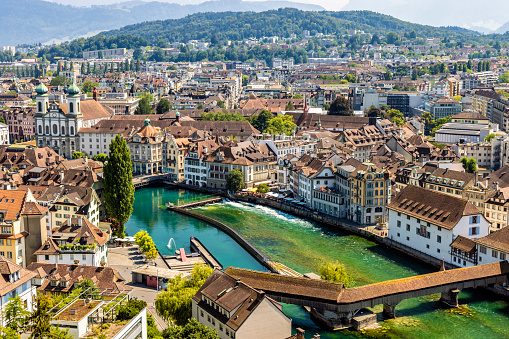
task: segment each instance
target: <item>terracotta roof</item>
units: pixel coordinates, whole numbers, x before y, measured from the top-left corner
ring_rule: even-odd
[[[67,218],[59,228],[53,229],[53,235],[59,233],[63,235],[67,233],[73,234],[72,239],[72,243],[77,244],[95,244],[101,246],[106,243],[109,237],[107,233],[101,230],[85,218],[81,218],[81,227],[79,224],[79,218],[71,218],[71,225],[68,224],[68,220]],[[78,243],[77,239],[81,239]]]
[[[18,190],[0,190],[0,211],[7,211],[3,217],[8,221],[12,221],[18,219],[21,214],[24,202],[25,202],[27,192]]]
[[[408,292],[423,289],[465,281],[509,274],[509,263],[505,261],[494,263],[443,271],[400,279],[387,281],[348,289],[345,289],[338,300],[338,304],[347,304],[393,294]]]
[[[7,294],[17,287],[20,286],[31,279],[36,276],[34,273],[27,269],[25,269],[2,256],[0,256],[0,296],[3,296]],[[19,279],[11,283],[10,280],[9,275],[13,273],[19,271]]]
[[[44,261],[32,262],[26,269],[34,272],[34,276],[41,278],[45,278],[43,284],[36,289],[47,292],[53,292],[68,293],[74,288],[73,284],[84,279],[89,279],[96,281],[97,287],[102,289],[125,290],[131,290],[132,287],[124,285],[125,279],[114,269],[110,267],[100,267],[81,265],[52,264]],[[69,282],[66,287],[62,286],[50,286],[51,279],[62,279],[69,274]]]
[[[55,255],[59,253],[59,248],[51,238],[47,239],[45,243],[38,250],[34,252],[34,255]]]
[[[103,106],[100,102],[93,100],[86,100],[80,101],[81,111],[84,121],[91,120],[102,119],[111,117],[112,115],[105,106]],[[68,104],[62,104],[58,107],[66,114],[68,114]]]
[[[501,229],[491,233],[485,237],[479,238],[474,240],[475,243],[494,249],[507,253],[509,253],[509,227],[505,227]]]
[[[26,202],[23,209],[22,214],[25,215],[41,215],[45,214],[48,210],[48,208],[40,205],[36,202]]]
[[[455,248],[467,253],[470,252],[475,249],[476,245],[475,241],[472,240],[467,238],[460,235],[461,236],[456,237],[456,238],[450,246],[453,248]]]
[[[451,117],[451,120],[460,119],[479,120],[488,120],[489,122],[489,118],[481,114],[476,112],[471,112],[466,111],[459,113]]]
[[[277,274],[256,271],[232,267],[227,267],[225,270],[226,273],[235,278],[239,279],[244,283],[257,289],[265,291],[270,294],[293,295],[312,300],[317,300],[335,303],[344,289],[343,284],[320,280],[293,277]]]
[[[453,229],[463,216],[472,215],[481,215],[481,213],[471,202],[442,193],[417,186],[411,185],[407,185],[391,202],[386,208],[411,216],[447,229]]]

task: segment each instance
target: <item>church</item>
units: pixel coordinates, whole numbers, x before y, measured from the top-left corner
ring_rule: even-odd
[[[85,127],[91,127],[101,120],[110,118],[112,114],[109,109],[97,101],[92,99],[88,100],[81,100],[81,96],[79,88],[73,83],[67,90],[66,102],[50,102],[48,96],[48,88],[42,83],[36,87],[36,111],[35,115],[36,135],[37,145],[40,147],[48,147],[52,149],[61,156],[68,159],[72,158],[73,152],[80,150],[80,142],[79,129]]]

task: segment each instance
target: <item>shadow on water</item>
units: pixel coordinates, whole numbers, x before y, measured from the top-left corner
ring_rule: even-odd
[[[421,261],[410,256],[400,252],[396,250],[391,249],[385,245],[381,244],[376,244],[376,245],[368,247],[367,251],[390,260],[400,266],[404,267],[408,269],[416,272],[416,274],[425,274],[438,271],[439,269],[432,265],[424,263]]]

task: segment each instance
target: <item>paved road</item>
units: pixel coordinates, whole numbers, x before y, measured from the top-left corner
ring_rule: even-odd
[[[146,263],[143,259],[142,255],[138,253],[138,246],[134,245],[129,247],[112,247],[108,248],[108,266],[117,270],[123,278],[127,281],[126,285],[132,286],[133,290],[131,296],[143,301],[147,302],[147,306],[148,312],[154,316],[158,329],[161,331],[169,325],[161,318],[156,313],[154,302],[157,295],[156,289],[149,287],[145,285],[132,282],[132,271],[139,266],[146,265]],[[160,257],[157,257],[156,261],[157,267],[166,267],[166,266]]]

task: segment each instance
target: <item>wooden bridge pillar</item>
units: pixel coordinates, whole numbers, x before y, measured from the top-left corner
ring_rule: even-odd
[[[442,292],[441,295],[440,301],[446,305],[450,307],[455,307],[455,308],[459,306],[458,299],[458,295],[460,291],[461,290],[455,289],[454,289],[447,292]]]
[[[395,311],[397,304],[388,304],[384,303],[383,306],[383,317],[391,319],[396,318]]]

